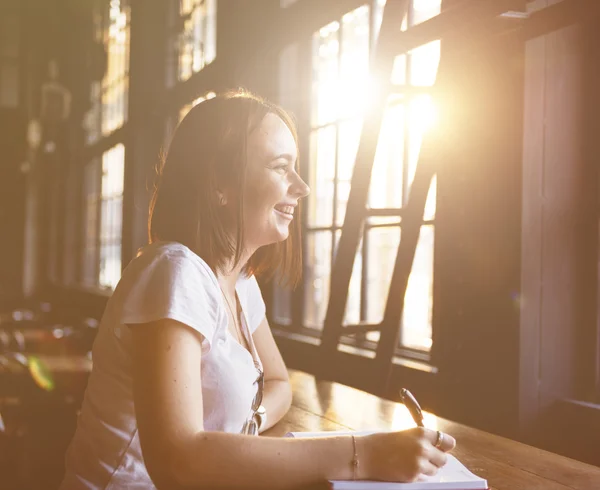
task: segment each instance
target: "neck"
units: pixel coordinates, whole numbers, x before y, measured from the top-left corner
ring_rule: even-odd
[[[222,270],[217,273],[218,282],[225,293],[234,297],[235,295],[235,287],[238,279],[244,267],[255,251],[243,253],[239,262],[234,268],[233,263],[233,259],[232,259],[226,263]]]

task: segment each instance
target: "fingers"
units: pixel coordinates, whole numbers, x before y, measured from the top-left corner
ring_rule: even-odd
[[[451,436],[449,434],[443,433],[442,432],[443,436],[442,441],[439,447],[440,450],[446,452],[450,451],[455,448],[456,444],[456,440]],[[437,438],[437,434],[436,432],[436,436]]]
[[[448,434],[438,431],[428,429],[422,429],[424,438],[425,438],[433,445],[442,451],[447,452],[453,449],[456,445],[456,441],[453,437]],[[441,436],[441,440],[438,439],[438,432],[440,432]]]
[[[437,472],[439,468],[430,462],[428,461],[423,461],[420,466],[420,474],[430,476],[434,476]]]
[[[447,461],[447,457],[446,453],[439,450],[435,448],[434,447],[429,455],[429,460],[435,467],[440,468],[444,466],[445,465]]]

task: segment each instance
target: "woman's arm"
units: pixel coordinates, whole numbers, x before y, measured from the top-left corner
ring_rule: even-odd
[[[265,408],[267,416],[266,424],[260,428],[260,433],[272,427],[283,418],[291,406],[292,400],[292,392],[287,369],[283,359],[277,346],[266,318],[265,317],[253,334],[253,339],[260,358],[263,365],[265,380],[263,401],[262,404]]]
[[[144,460],[149,473],[158,488],[274,488],[290,488],[323,480],[328,477],[345,478],[351,477],[352,443],[348,437],[342,437],[300,442],[291,439],[247,436],[217,432],[204,432],[201,377],[200,373],[201,335],[179,322],[167,319],[141,325],[130,325],[133,337],[134,389],[135,408]],[[289,403],[273,390],[269,402],[275,419],[281,418]],[[265,359],[265,370],[272,360]]]
[[[140,441],[147,470],[157,487],[171,490],[188,488],[238,488],[287,489],[331,479],[352,479],[353,443],[349,436],[305,439],[262,437],[204,431],[202,393],[200,370],[201,348],[201,336],[191,328],[173,320],[161,320],[143,325],[131,325],[133,350],[134,398]],[[422,473],[431,473],[445,462],[443,453],[433,447],[436,432],[421,429],[404,433],[381,434],[356,438],[359,461],[358,478],[380,477],[392,480],[412,480]],[[454,441],[449,436],[443,441]]]

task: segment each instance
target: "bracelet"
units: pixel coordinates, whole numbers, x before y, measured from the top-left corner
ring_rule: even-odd
[[[353,480],[356,480],[356,476],[359,465],[358,454],[357,456],[356,440],[354,435],[351,435],[353,446],[353,458],[351,464],[352,464],[353,474]]]

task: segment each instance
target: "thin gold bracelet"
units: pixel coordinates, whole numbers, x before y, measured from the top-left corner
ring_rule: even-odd
[[[357,471],[359,467],[359,462],[357,452],[356,444],[356,440],[354,435],[351,435],[353,446],[353,458],[351,464],[352,464],[353,472],[353,480],[356,480],[357,472]]]

